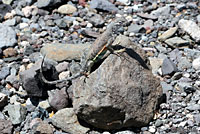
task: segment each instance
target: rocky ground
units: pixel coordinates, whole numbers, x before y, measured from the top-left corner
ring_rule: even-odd
[[[62,0],[0,0],[0,91],[0,133],[13,134],[39,133],[46,134],[64,134],[68,133],[77,134],[87,133],[94,134],[132,134],[136,133],[143,134],[162,134],[169,133],[192,134],[200,133],[200,80],[199,75],[200,71],[200,49],[199,45],[200,39],[200,2],[197,0],[95,0],[88,1],[82,0],[74,0],[70,1]],[[105,31],[107,25],[116,18],[124,16],[128,22],[127,26],[122,29],[124,37],[118,39],[138,53],[144,60],[148,60],[152,70],[151,74],[140,66],[133,59],[134,66],[128,62],[121,61],[119,57],[110,56],[103,63],[87,80],[87,85],[82,85],[84,81],[79,79],[71,82],[67,82],[54,85],[48,85],[42,82],[40,78],[40,71],[42,55],[46,55],[46,61],[44,65],[44,75],[50,80],[61,79],[67,77],[77,71],[75,67],[71,67],[72,62],[78,63],[81,57],[80,53],[85,49],[90,47],[97,37]],[[111,118],[121,118],[119,114],[115,111],[118,107],[125,110],[136,114],[135,120],[141,119],[142,124],[135,122],[132,124],[128,121],[123,124],[111,123],[111,127],[105,126],[112,130],[103,130],[105,124],[89,118],[102,120],[110,114],[115,113],[118,117]],[[113,93],[108,97],[116,97],[119,104],[117,108],[112,106],[106,107],[109,112],[103,111],[105,107],[103,107],[102,111],[108,114],[96,118],[89,109],[86,114],[81,108],[86,104],[97,105],[110,103],[114,105],[117,102],[108,102],[105,92]],[[98,88],[99,81],[102,84],[110,85],[111,89],[113,85],[117,88],[129,89],[126,83],[145,84],[137,87],[144,89],[141,93],[131,89],[126,92],[121,93],[119,89],[119,93],[114,90],[98,91],[102,93],[95,93],[90,89],[91,94],[85,93],[83,89],[87,87]],[[158,82],[162,86],[164,98],[152,120],[151,119],[161,91],[158,87]],[[121,101],[126,102],[117,96],[121,94],[128,102],[122,105]],[[78,122],[77,116],[86,121],[80,126],[81,121]],[[139,105],[138,112],[130,111]],[[111,68],[119,71],[113,72],[109,72]],[[117,78],[122,74],[125,75],[121,79]],[[115,81],[108,79],[113,76]],[[100,98],[101,103],[95,98]],[[97,73],[101,76],[97,79]],[[135,115],[130,115],[130,119]],[[139,95],[142,99],[138,100]],[[128,80],[129,77],[134,80]],[[121,65],[119,69],[117,65]],[[127,64],[130,68],[126,68]],[[123,128],[118,130],[115,128]],[[84,95],[89,98],[84,98]]]

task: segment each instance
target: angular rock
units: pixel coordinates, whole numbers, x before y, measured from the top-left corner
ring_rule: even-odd
[[[171,10],[170,7],[171,6],[166,5],[168,6],[161,7],[151,12],[151,15],[154,15],[158,17],[163,16],[168,16],[169,15]]]
[[[89,128],[88,128],[81,126],[79,122],[78,121],[76,114],[74,112],[73,108],[64,108],[66,109],[62,109],[56,112],[54,116],[51,118],[53,125],[57,127],[62,129],[63,131],[73,134],[85,134],[88,130],[89,132]]]
[[[10,119],[13,125],[15,125],[19,124],[23,121],[25,120],[27,111],[26,109],[27,108],[23,106],[19,104],[20,105],[9,105],[4,108],[8,111],[8,112]]]
[[[73,7],[75,6],[68,4],[64,4],[66,5],[63,5],[58,8],[58,12],[62,14],[72,14],[77,11],[76,7]]]
[[[1,30],[0,35],[0,49],[4,47],[14,46],[17,42],[16,37],[16,32],[13,30],[14,29],[6,25],[0,23],[0,32]]]
[[[10,73],[10,67],[3,67],[2,69],[1,67],[0,74],[0,80],[3,79],[5,79]]]
[[[44,55],[46,55],[46,58],[51,59],[56,61],[71,60],[80,60],[80,59],[82,55],[82,53],[86,48],[87,50],[90,46],[90,44],[59,44],[53,43],[55,44],[47,44],[41,49],[41,53]]]
[[[13,126],[10,120],[8,120],[0,119],[0,133],[3,134],[12,134]]]
[[[190,35],[196,42],[200,42],[200,28],[196,23],[191,20],[187,20],[181,19],[180,21],[179,19],[178,25],[181,29]]]
[[[152,72],[153,74],[157,74],[157,73],[159,69],[162,65],[163,63],[163,59],[159,58],[154,58],[150,57],[149,59],[151,67],[152,67]]]
[[[130,32],[139,33],[145,33],[146,31],[144,27],[140,25],[135,24],[131,24],[128,28],[128,32],[132,33]]]
[[[187,46],[191,43],[189,41],[185,40],[181,39],[183,38],[177,37],[172,37],[174,38],[170,38],[166,40],[165,39],[165,43],[166,43],[170,46],[175,48],[176,47],[180,47]]]
[[[67,89],[63,88],[60,90],[54,90],[48,91],[49,98],[48,99],[49,103],[51,106],[52,107],[57,110],[59,110],[65,108],[69,105],[69,98],[67,92],[66,94],[66,90]]]
[[[113,129],[119,129],[125,127],[139,127],[147,125],[152,119],[157,105],[158,105],[162,95],[162,90],[158,79],[153,76],[147,65],[144,61],[147,60],[143,51],[135,45],[134,46],[127,37],[123,36],[119,36],[112,45],[119,43],[119,45],[122,45],[127,48],[127,52],[123,53],[123,57],[119,57],[115,55],[109,55],[99,67],[86,78],[84,76],[74,82],[72,86],[73,96],[73,106],[76,113],[78,117],[86,122],[91,125],[98,128],[110,130]],[[123,59],[124,55],[127,59]]]
[[[176,72],[177,71],[177,67],[176,66],[170,59],[166,58],[165,58],[162,65],[161,69],[162,71],[162,75],[170,75]]]
[[[171,28],[165,32],[160,36],[159,35],[158,40],[163,41],[164,41],[169,38],[175,34],[178,28],[177,27],[173,27]]]
[[[117,12],[118,10],[118,9],[115,5],[110,2],[106,0],[92,0],[90,3],[90,8],[95,8],[95,9],[107,11],[112,12]]]

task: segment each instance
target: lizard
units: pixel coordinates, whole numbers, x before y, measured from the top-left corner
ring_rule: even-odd
[[[60,83],[66,81],[70,81],[79,77],[85,75],[87,76],[90,72],[93,65],[97,60],[99,58],[107,52],[108,49],[112,54],[115,50],[111,46],[117,36],[120,32],[120,27],[124,25],[126,21],[126,19],[122,17],[116,19],[108,25],[108,26],[105,32],[102,33],[101,36],[96,39],[93,44],[90,48],[88,52],[84,54],[83,55],[81,59],[81,68],[79,72],[65,79],[58,80],[52,81],[48,81],[43,75],[42,66],[44,62],[45,56],[45,54],[42,60],[41,65],[40,71],[42,80],[46,83],[49,84],[55,84]],[[119,56],[121,56],[116,53],[113,53]],[[124,50],[119,50],[122,51],[126,51]]]

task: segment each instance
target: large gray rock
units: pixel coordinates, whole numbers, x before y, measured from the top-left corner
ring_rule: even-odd
[[[36,65],[32,67],[31,68],[26,70],[22,72],[20,72],[20,78],[22,82],[23,86],[23,87],[27,92],[29,96],[42,97],[43,95],[43,89],[38,85],[42,85],[41,84],[39,77],[39,74],[36,72],[39,72],[40,68],[41,65],[37,65],[36,67]]]
[[[9,120],[0,119],[0,133],[3,134],[12,134],[12,131],[13,127],[11,121]]]
[[[143,51],[135,45],[134,46],[127,37],[123,36],[119,36],[115,41],[113,45],[118,43],[123,46],[127,48],[127,51],[121,54],[121,58],[115,55],[109,55],[101,65],[93,72],[86,79],[84,76],[74,82],[72,86],[73,94],[73,106],[76,113],[78,117],[86,122],[91,125],[98,128],[105,129],[119,129],[125,127],[139,127],[147,125],[150,122],[154,115],[156,107],[157,106],[162,95],[162,91],[159,80],[155,78],[152,74],[150,70],[145,62],[147,59]]]
[[[12,124],[17,125],[15,124],[20,124],[21,122],[25,120],[27,111],[26,109],[27,108],[23,106],[19,104],[20,105],[9,105],[4,108],[8,111],[8,112],[10,119],[12,123]]]
[[[178,22],[178,26],[184,31],[190,35],[196,42],[200,42],[200,28],[196,23],[191,20],[186,20],[182,19]]]
[[[118,10],[118,8],[113,4],[107,0],[92,0],[90,3],[90,7],[93,8],[100,10],[108,11],[111,12],[117,12]]]
[[[1,30],[0,35],[0,48],[11,46],[13,46],[17,43],[16,36],[16,32],[13,30],[14,29],[6,25],[0,23],[0,32]]]
[[[170,59],[166,58],[165,58],[162,65],[161,70],[163,75],[170,75],[176,72],[177,71],[178,71],[177,67],[176,66]]]
[[[62,109],[55,113],[55,115],[51,118],[52,122],[53,125],[57,127],[62,129],[62,130],[71,134],[85,134],[88,130],[89,132],[89,128],[88,128],[81,126],[79,122],[78,121],[76,114],[74,112],[73,108],[64,108],[66,109]]]
[[[40,72],[41,64],[41,60],[37,62],[32,66],[32,67],[22,72],[20,72],[20,78],[22,82],[23,86],[23,87],[27,92],[29,96],[40,97],[48,95],[46,91],[51,87],[46,85],[42,82]],[[54,80],[58,78],[57,75],[57,71],[56,73],[54,65],[51,64],[49,60],[46,60],[44,64],[43,65],[43,74],[51,80]]]

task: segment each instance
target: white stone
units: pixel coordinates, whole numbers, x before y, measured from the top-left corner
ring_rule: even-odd
[[[184,127],[186,125],[187,121],[184,121],[179,124],[178,123],[178,127]]]
[[[64,79],[68,77],[69,77],[70,73],[70,71],[64,71],[59,74],[59,79]]]
[[[188,33],[196,42],[200,42],[200,27],[194,22],[190,20],[186,20],[182,19],[178,22],[179,27],[184,31]]]
[[[103,132],[102,134],[110,134],[112,133],[105,131],[107,132]]]
[[[23,29],[28,27],[28,24],[26,23],[20,23],[19,26],[20,29]]]
[[[136,34],[132,32],[128,35],[131,37],[132,37]]]
[[[58,8],[58,12],[62,14],[71,14],[77,11],[76,7],[72,6],[74,5],[64,4],[66,5],[63,5]]]
[[[192,63],[193,68],[197,70],[200,70],[200,57],[199,57],[195,59],[194,59]]]
[[[122,3],[126,5],[130,5],[131,1],[129,0],[117,0],[117,1]]]
[[[87,26],[85,27],[91,28],[93,25],[91,23],[87,23]]]
[[[155,133],[156,131],[156,130],[155,126],[150,126],[148,131],[152,133]]]

